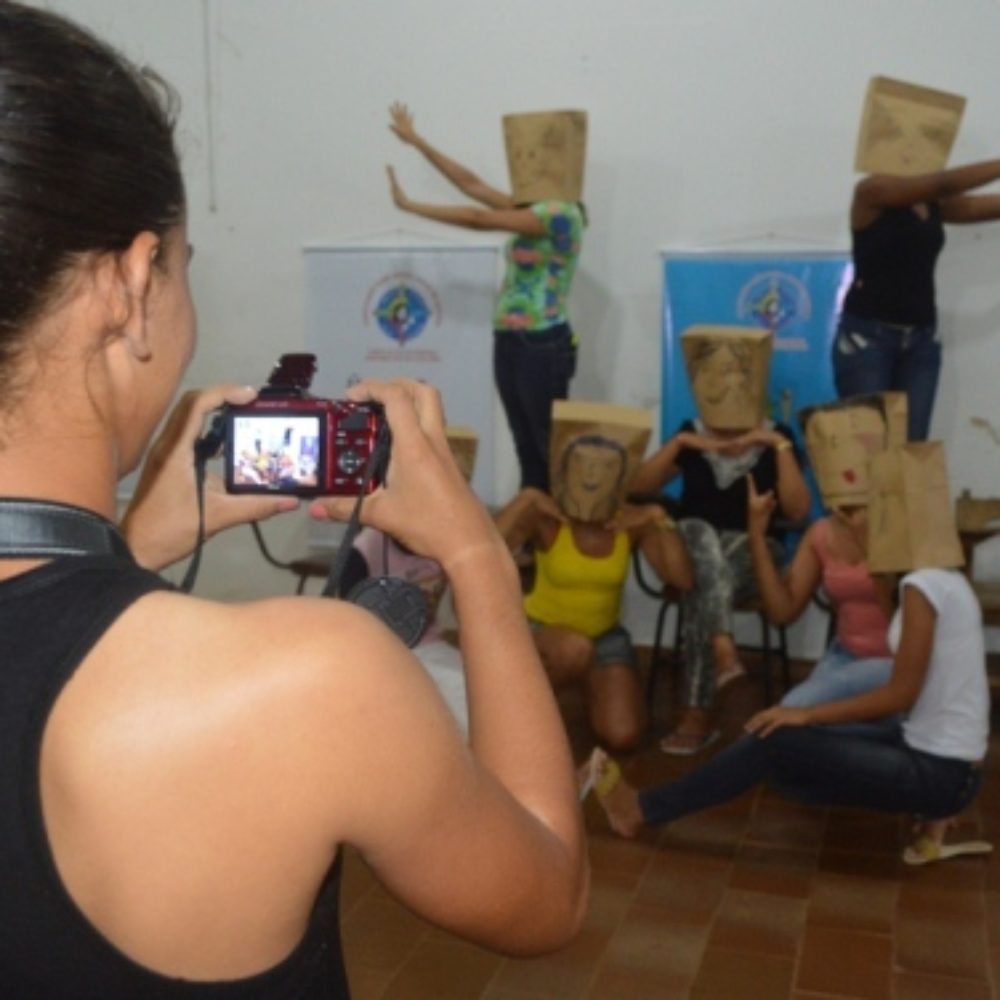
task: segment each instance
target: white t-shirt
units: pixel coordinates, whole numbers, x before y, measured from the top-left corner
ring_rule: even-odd
[[[914,749],[944,757],[973,761],[981,760],[986,753],[989,731],[990,697],[985,668],[985,654],[981,610],[978,600],[963,574],[957,570],[921,569],[906,575],[900,583],[901,603],[904,587],[916,587],[936,611],[933,645],[923,688],[903,725],[904,739]],[[898,651],[902,614],[900,609],[892,618],[888,638],[893,655]]]

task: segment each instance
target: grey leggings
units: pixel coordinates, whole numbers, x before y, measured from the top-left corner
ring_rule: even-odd
[[[685,518],[678,522],[678,530],[684,539],[694,567],[695,586],[683,595],[681,603],[683,618],[681,638],[684,654],[687,706],[706,709],[711,706],[715,688],[715,663],[712,640],[717,635],[733,633],[733,606],[755,596],[757,591],[747,533],[717,529],[699,518]],[[768,538],[768,546],[776,561],[781,555],[781,547],[776,541]]]

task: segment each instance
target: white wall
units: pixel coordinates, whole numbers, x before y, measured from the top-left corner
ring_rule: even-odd
[[[396,98],[409,102],[426,137],[500,186],[506,182],[499,118],[503,112],[563,106],[584,107],[591,114],[586,198],[592,218],[571,311],[584,342],[573,394],[652,407],[659,402],[660,250],[666,247],[845,247],[856,128],[867,80],[878,72],[965,94],[970,102],[952,162],[1000,156],[1000,89],[996,84],[996,54],[1000,46],[1000,5],[994,0],[696,0],[423,0],[61,0],[50,4],[95,27],[137,59],[151,63],[179,88],[183,102],[180,135],[189,187],[194,284],[201,321],[201,343],[187,382],[260,381],[278,352],[303,346],[302,245],[405,229],[441,235],[439,227],[403,216],[390,203],[382,165],[394,162],[409,193],[425,200],[453,200],[447,185],[388,132],[386,106]],[[948,443],[953,487],[1000,495],[1000,447],[969,420],[980,415],[1000,426],[996,386],[1000,353],[999,225],[952,231],[939,271],[939,295],[946,356],[933,432]],[[264,574],[242,534],[210,546],[201,589],[216,594],[286,589],[288,579]],[[497,482],[515,487],[514,458],[501,424]],[[305,534],[291,523],[271,528],[278,549],[293,555]]]

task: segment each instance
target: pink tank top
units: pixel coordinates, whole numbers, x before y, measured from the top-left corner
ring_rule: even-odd
[[[889,621],[878,603],[874,583],[868,571],[866,563],[851,564],[835,560],[831,554],[829,546],[830,518],[823,518],[812,535],[813,549],[821,563],[823,586],[837,614],[837,639],[849,652],[858,657],[891,657],[887,642]]]

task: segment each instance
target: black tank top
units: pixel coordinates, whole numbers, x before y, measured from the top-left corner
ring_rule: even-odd
[[[928,217],[924,220],[910,207],[886,209],[870,226],[852,232],[854,279],[843,304],[844,313],[898,325],[935,326],[937,321],[934,276],[936,261],[945,241],[939,203],[929,203]]]
[[[49,848],[41,810],[39,763],[43,732],[53,704],[83,658],[117,617],[141,595],[170,587],[163,579],[126,561],[90,556],[55,560],[35,570],[0,583],[0,997],[33,1000],[232,1000],[282,1000],[286,998],[347,998],[348,992],[340,946],[337,915],[339,862],[320,892],[304,938],[288,957],[272,969],[249,978],[220,982],[194,982],[162,976],[140,966],[115,948],[86,919],[62,885]]]

